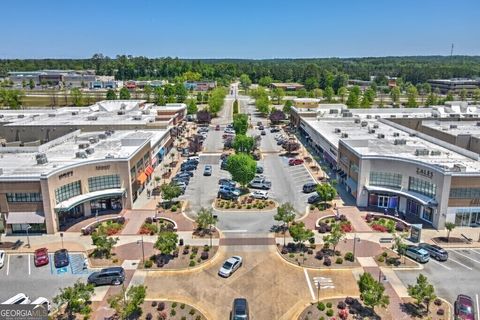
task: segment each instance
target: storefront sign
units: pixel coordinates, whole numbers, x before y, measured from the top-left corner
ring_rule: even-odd
[[[61,174],[58,176],[59,180],[73,176],[73,171],[70,171],[66,172],[62,174]]]
[[[411,230],[410,241],[416,243],[420,242],[421,236],[422,224],[414,224],[411,226]]]
[[[471,198],[470,205],[480,205],[480,199],[478,198],[473,198],[472,200]]]
[[[100,166],[96,166],[95,169],[98,170],[108,170],[110,169],[110,165],[98,165]]]
[[[429,170],[420,168],[416,168],[416,172],[417,174],[431,179],[433,176],[433,172]]]

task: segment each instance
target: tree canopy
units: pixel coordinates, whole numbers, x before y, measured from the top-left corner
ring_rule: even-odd
[[[232,175],[232,179],[237,182],[244,187],[255,177],[257,164],[255,160],[249,155],[242,153],[238,154],[232,155],[227,159],[227,171]]]
[[[163,231],[159,233],[157,240],[154,245],[154,247],[160,251],[163,254],[167,255],[172,253],[176,248],[178,241],[178,236],[176,232],[170,231]]]
[[[249,154],[254,150],[255,146],[255,139],[252,137],[241,134],[237,134],[234,139],[232,145],[236,152],[239,153],[241,152]]]
[[[361,278],[357,281],[360,293],[360,297],[364,304],[369,307],[373,310],[377,306],[386,307],[389,303],[389,295],[384,294],[385,288],[381,282],[376,281],[370,273],[365,272],[359,277]]]
[[[68,315],[68,319],[73,319],[73,314],[79,313],[85,316],[89,316],[91,309],[89,302],[94,292],[94,286],[78,280],[72,286],[60,289],[60,293],[53,298],[53,302],[60,307],[65,305],[65,311]]]
[[[147,287],[143,285],[133,285],[128,288],[128,290],[123,286],[121,292],[109,297],[108,302],[111,308],[113,308],[121,320],[130,319],[131,316],[141,313],[141,306],[145,300]]]
[[[243,114],[234,114],[233,117],[233,127],[235,131],[236,134],[245,135],[248,129],[248,115],[241,113]]]

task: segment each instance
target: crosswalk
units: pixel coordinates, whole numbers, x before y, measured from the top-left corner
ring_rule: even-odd
[[[335,287],[335,286],[332,279],[331,278],[323,277],[315,277],[314,276],[313,281],[318,290],[319,286],[320,288],[321,289],[334,289]]]

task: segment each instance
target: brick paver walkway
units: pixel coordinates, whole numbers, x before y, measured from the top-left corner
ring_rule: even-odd
[[[315,230],[317,220],[321,218],[326,216],[333,215],[334,213],[333,209],[328,209],[323,211],[319,211],[316,209],[314,210],[310,210],[309,214],[297,220],[305,223],[305,225],[308,229]]]
[[[80,232],[82,228],[94,222],[98,219],[102,219],[119,216],[119,215],[123,215],[124,211],[118,213],[112,214],[99,215],[97,219],[97,217],[93,217],[86,219],[82,220],[66,229],[65,232]]]
[[[372,232],[372,230],[366,222],[362,216],[361,213],[357,207],[339,207],[338,210],[339,214],[344,214],[352,224],[353,227],[356,232]]]
[[[145,221],[146,217],[151,217],[155,215],[155,210],[126,210],[125,215],[126,220],[127,218],[127,222],[125,226],[122,230],[120,234],[123,235],[128,235],[137,234],[140,228]]]
[[[194,222],[193,222],[187,218],[181,213],[180,212],[176,213],[165,212],[161,211],[158,215],[158,216],[168,218],[175,221],[177,224],[177,230],[180,231],[192,231],[194,228]]]

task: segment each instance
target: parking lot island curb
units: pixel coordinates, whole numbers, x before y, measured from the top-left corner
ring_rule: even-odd
[[[211,205],[214,210],[219,212],[226,213],[232,212],[235,213],[243,212],[248,213],[268,213],[274,211],[278,208],[278,202],[274,200],[271,201],[274,201],[274,208],[268,209],[260,209],[256,208],[248,209],[229,209],[217,208],[215,205],[215,201],[212,202],[212,205]]]
[[[210,315],[196,304],[188,301],[189,300],[184,298],[182,299],[165,297],[161,297],[155,299],[147,298],[143,301],[147,302],[160,301],[176,302],[180,304],[184,303],[185,304],[189,306],[194,308],[200,312],[205,319],[209,320],[213,320],[213,317]]]

